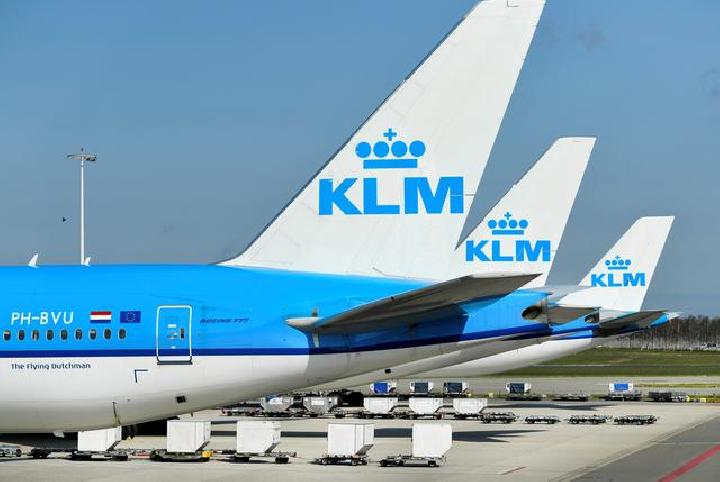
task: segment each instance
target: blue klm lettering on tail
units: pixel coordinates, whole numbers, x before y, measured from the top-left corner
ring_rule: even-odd
[[[333,178],[319,179],[319,215],[333,215],[336,211],[348,215],[381,215],[418,214],[423,211],[429,214],[440,214],[448,210],[452,214],[464,213],[463,178],[459,176],[442,176],[433,187],[428,177],[403,177],[403,198],[395,203],[381,203],[379,179],[375,177],[362,178],[348,177],[337,183]],[[378,141],[373,144],[363,141],[356,145],[356,154],[363,162],[363,169],[368,170],[399,169],[417,169],[419,159],[425,155],[426,147],[424,142],[417,140],[407,143],[401,140],[392,141],[399,134],[389,128],[383,135],[387,140]],[[356,205],[348,196],[350,192],[361,187],[362,206]]]
[[[535,262],[539,261],[550,262],[552,254],[551,240],[537,240],[519,239],[509,240],[506,236],[524,236],[530,223],[525,219],[515,220],[510,212],[504,215],[504,219],[488,221],[487,225],[492,235],[496,238],[477,241],[471,240],[465,240],[465,258],[467,262],[478,261],[486,262],[490,261],[495,262]]]
[[[630,272],[629,269],[632,264],[632,260],[628,258],[623,258],[618,255],[614,259],[605,261],[605,265],[608,271],[607,273],[595,273],[591,274],[591,286],[596,287],[642,287],[646,286],[646,275],[642,272]]]

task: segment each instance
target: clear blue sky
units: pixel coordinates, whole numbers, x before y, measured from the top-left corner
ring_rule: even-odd
[[[0,2],[0,221],[3,231],[0,264],[22,264],[37,250],[43,263],[76,263],[78,167],[63,157],[83,145],[100,154],[99,163],[88,168],[88,251],[97,263],[164,262],[208,263],[239,252],[365,118],[470,7],[475,1],[432,2],[415,0],[345,2],[325,1],[126,2],[5,0]],[[637,216],[674,214],[678,216],[645,306],[697,313],[720,313],[718,190],[720,138],[720,3],[713,1],[607,1],[549,0],[487,169],[469,222],[476,221],[557,136],[596,135],[599,139],[566,232],[550,283],[574,284]]]

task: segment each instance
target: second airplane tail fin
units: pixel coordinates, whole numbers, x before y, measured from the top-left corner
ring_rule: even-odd
[[[507,273],[540,273],[532,282],[532,286],[543,286],[549,273],[595,143],[596,138],[576,137],[558,139],[553,144],[522,178],[502,198],[489,212],[482,221],[456,249],[450,262],[446,264],[451,270],[445,277],[450,278],[473,273],[478,274],[502,272]]]

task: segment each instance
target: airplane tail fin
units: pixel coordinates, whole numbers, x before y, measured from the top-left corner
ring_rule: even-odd
[[[503,0],[487,0],[478,4],[466,16],[359,128],[240,256],[220,262],[225,265],[259,266],[342,274],[378,275],[433,278],[433,271],[415,260],[424,253],[443,253],[456,243],[504,115],[544,5],[544,0],[513,0],[511,7]]]
[[[478,274],[498,272],[511,273],[540,273],[531,286],[542,286],[548,276],[595,142],[595,138],[576,137],[558,139],[529,170],[488,213],[481,222],[456,249],[451,262],[446,264],[451,270],[446,277],[450,278],[472,273]]]
[[[587,306],[598,306],[604,309],[631,312],[640,310],[662,252],[674,218],[672,215],[662,217],[644,217],[637,220],[583,279],[580,284],[589,288],[570,294],[562,299],[562,305]]]

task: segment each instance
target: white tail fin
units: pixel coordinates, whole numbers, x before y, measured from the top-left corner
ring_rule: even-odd
[[[478,274],[499,272],[518,273],[542,273],[530,285],[543,286],[548,276],[595,142],[595,138],[563,138],[556,140],[553,144],[535,164],[490,211],[481,222],[455,251],[451,262],[446,264],[452,270],[445,276],[451,278],[472,273]]]
[[[570,294],[562,299],[561,304],[576,306],[598,306],[607,310],[630,311],[639,311],[651,282],[654,271],[658,263],[672,224],[674,216],[664,217],[643,217],[636,221],[585,277],[580,284],[592,288]]]
[[[239,257],[224,261],[226,265],[260,266],[333,273],[432,278],[436,269],[417,262],[419,255],[444,253],[456,243],[489,155],[543,8],[544,0],[516,0],[509,7],[505,0],[487,0],[476,6],[367,120],[318,173]]]

